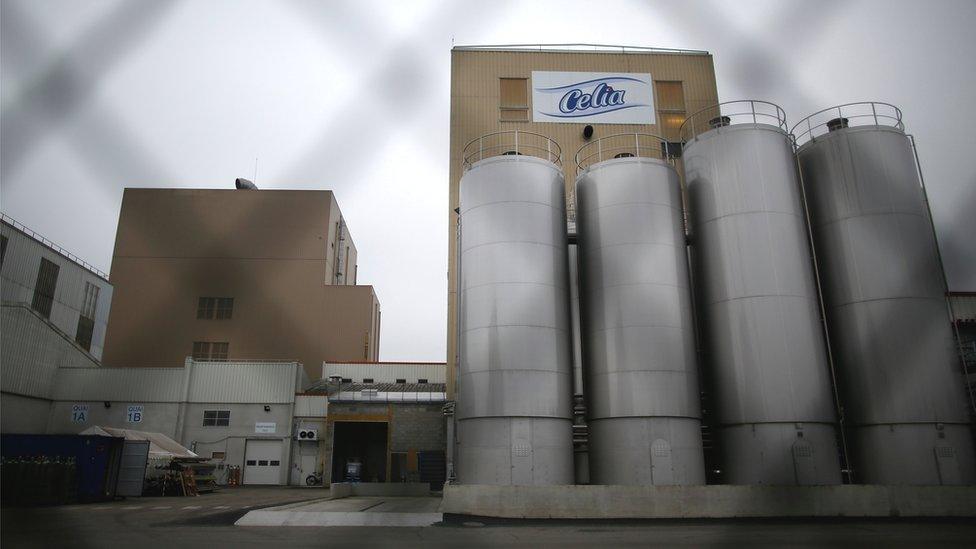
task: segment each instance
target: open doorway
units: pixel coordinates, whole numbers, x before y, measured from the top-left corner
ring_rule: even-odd
[[[334,482],[348,482],[356,480],[354,476],[348,474],[347,463],[358,461],[361,465],[358,482],[386,482],[387,460],[388,422],[335,422],[333,434],[332,478]]]

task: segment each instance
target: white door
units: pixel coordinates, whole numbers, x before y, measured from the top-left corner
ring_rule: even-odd
[[[281,484],[280,476],[281,466],[282,444],[281,440],[268,440],[250,439],[246,441],[245,456],[245,463],[243,475],[243,483],[251,485],[259,484],[270,485],[276,485]]]

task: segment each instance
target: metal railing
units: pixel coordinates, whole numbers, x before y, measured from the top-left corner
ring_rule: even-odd
[[[107,281],[108,281],[108,274],[95,267],[86,261],[68,251],[62,247],[14,219],[4,213],[0,212],[0,219],[18,231],[48,247],[54,251],[95,274]]]
[[[513,130],[506,130],[487,134],[472,140],[465,145],[462,152],[462,168],[466,170],[474,163],[495,156],[522,155],[540,158],[561,166],[561,149],[558,144],[547,136],[527,131]]]
[[[857,126],[865,126],[870,125],[891,127],[904,131],[901,109],[888,103],[878,102],[856,102],[831,107],[814,113],[801,120],[791,130],[797,146],[835,129]],[[803,130],[802,133],[797,133],[798,129]]]
[[[633,133],[622,133],[603,137],[583,145],[577,152],[575,158],[578,174],[591,165],[606,160],[617,158],[629,158],[633,157],[658,159],[674,165],[674,155],[669,151],[668,141],[663,137],[651,134]]]
[[[685,144],[702,133],[716,128],[738,124],[766,124],[773,125],[789,133],[785,111],[776,104],[761,100],[736,100],[716,104],[700,110],[687,117],[684,123],[679,127],[679,139]]]

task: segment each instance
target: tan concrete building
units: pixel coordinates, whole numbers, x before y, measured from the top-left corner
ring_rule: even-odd
[[[110,277],[115,289],[109,320],[103,363],[108,366],[128,367],[179,366],[189,355],[198,360],[297,360],[303,364],[311,380],[320,378],[324,361],[378,360],[381,309],[372,286],[356,286],[357,251],[331,191],[281,190],[125,189]]]
[[[678,130],[688,115],[717,103],[718,99],[712,58],[709,52],[645,48],[599,47],[580,48],[467,46],[452,49],[451,102],[449,273],[447,380],[449,398],[454,399],[456,344],[456,236],[459,181],[463,172],[463,151],[466,144],[492,132],[516,130],[540,134],[554,140],[560,149],[570,211],[574,210],[576,167],[575,154],[583,145],[614,134],[658,134],[671,142],[668,151],[680,155]],[[646,111],[643,115],[654,123],[597,122],[572,113],[563,118],[545,115],[533,99],[541,91],[558,89],[533,82],[533,70],[540,79],[555,73],[614,73],[618,80],[651,80],[646,83],[649,104],[629,112]],[[593,126],[589,139],[583,136],[585,126]],[[494,147],[500,141],[488,139],[483,146]],[[580,75],[581,81],[596,82],[585,75]],[[531,147],[532,136],[524,137]],[[484,155],[501,154],[499,149]],[[683,171],[678,158],[677,169]]]

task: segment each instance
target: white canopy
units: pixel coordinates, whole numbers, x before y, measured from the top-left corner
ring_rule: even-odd
[[[197,455],[167,436],[156,432],[149,432],[98,426],[93,426],[81,432],[82,435],[97,435],[124,438],[128,440],[143,441],[150,441],[149,458],[198,457]]]

